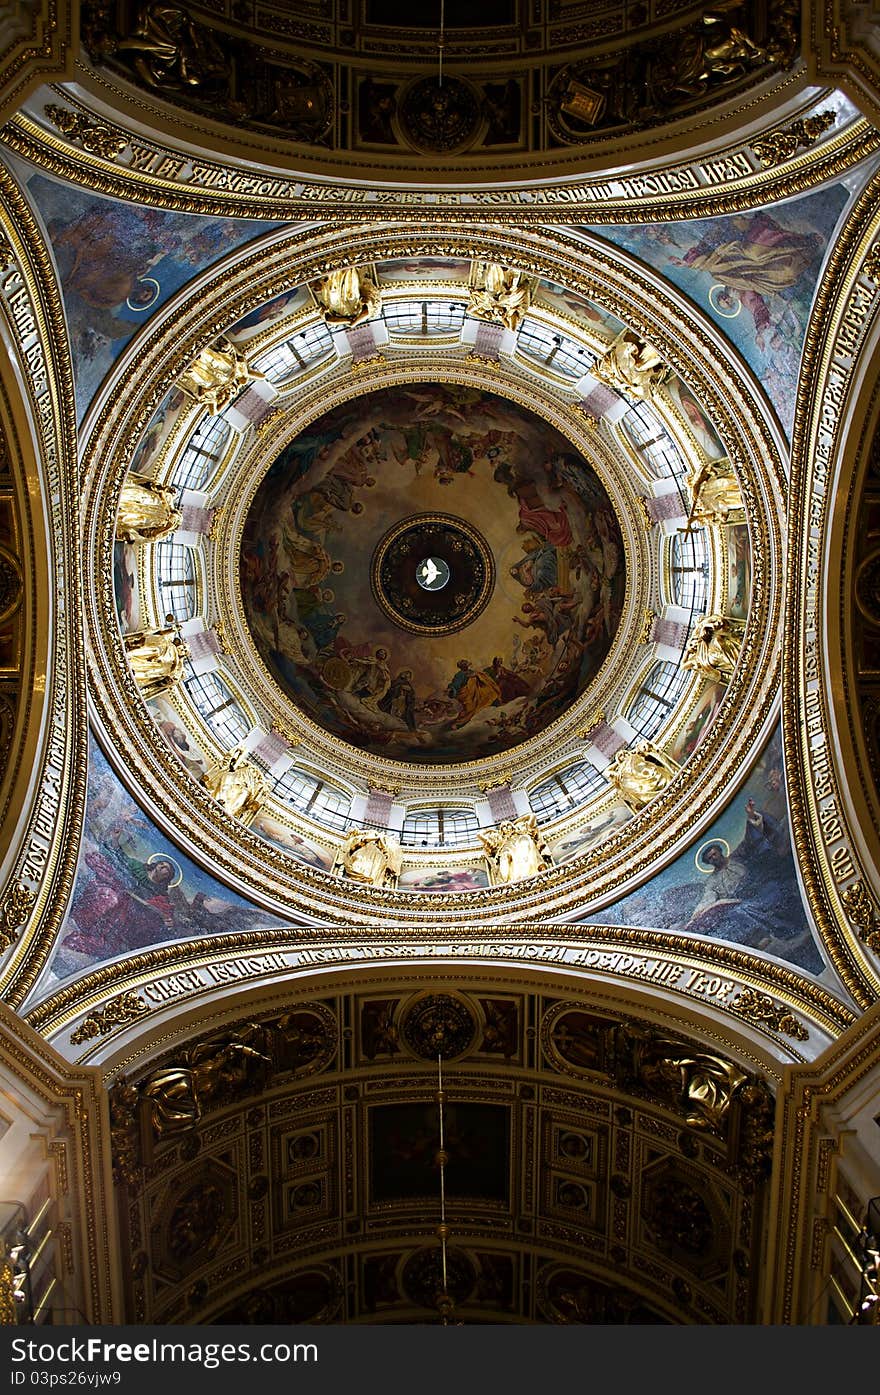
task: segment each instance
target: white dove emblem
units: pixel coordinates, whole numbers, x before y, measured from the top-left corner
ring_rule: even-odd
[[[440,574],[439,570],[435,564],[432,558],[428,558],[422,565],[422,580],[426,586],[431,586],[434,581]]]

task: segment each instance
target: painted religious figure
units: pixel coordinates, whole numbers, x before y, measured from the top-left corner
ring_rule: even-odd
[[[177,506],[177,490],[172,486],[162,484],[135,472],[128,472],[122,487],[116,525],[116,539],[130,544],[152,542],[167,538],[181,526],[182,516]]]
[[[240,746],[236,746],[223,761],[214,764],[204,774],[202,781],[212,796],[231,816],[245,821],[258,812],[267,797],[268,787],[263,774],[248,761],[246,751]]]
[[[492,875],[493,884],[510,884],[531,878],[553,863],[546,843],[539,829],[535,813],[529,813],[514,820],[502,822],[498,827],[480,832],[479,839],[486,852]]]
[[[567,709],[605,661],[620,621],[626,587],[624,541],[607,489],[589,463],[547,422],[512,402],[471,386],[425,383],[379,389],[331,409],[283,447],[255,495],[244,528],[240,557],[241,593],[248,623],[264,663],[290,699],[323,728],[371,753],[394,759],[451,763],[497,753],[533,736]],[[456,609],[482,586],[478,567],[498,567],[478,626],[440,625],[429,644],[390,619],[386,604],[392,592],[402,608],[422,604],[425,593],[400,556],[392,575],[373,573],[377,544],[402,515],[434,514],[441,502],[445,516],[472,527],[481,545],[471,557],[452,548],[452,534],[436,537],[452,581],[436,602]]]
[[[371,830],[349,829],[338,852],[334,869],[341,876],[377,887],[396,884],[402,865],[402,852],[399,842],[392,834]]]
[[[141,693],[147,699],[153,698],[169,691],[181,680],[189,650],[175,626],[168,626],[153,630],[139,630],[124,634],[123,639],[127,658]]]
[[[744,627],[744,623],[718,614],[710,614],[698,619],[688,642],[681,663],[682,668],[694,671],[711,680],[716,681],[732,676],[738,660]]]
[[[644,741],[636,748],[624,748],[618,751],[605,772],[607,779],[619,792],[626,804],[635,811],[644,807],[670,784],[678,772],[678,766],[666,753],[648,741]]]

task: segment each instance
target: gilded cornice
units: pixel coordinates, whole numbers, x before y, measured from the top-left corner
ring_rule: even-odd
[[[42,0],[42,3],[6,5],[4,19],[6,46],[0,53],[0,118],[12,113],[40,81],[56,80],[69,69],[74,47],[78,45],[78,0]]]
[[[822,985],[785,966],[724,942],[702,941],[693,936],[614,925],[554,925],[532,922],[487,931],[485,925],[463,923],[451,928],[430,924],[408,931],[356,928],[301,927],[213,936],[196,943],[171,943],[98,968],[56,991],[32,1009],[27,1020],[61,1050],[80,1060],[103,1059],[118,1050],[116,1043],[154,1032],[153,1018],[167,1025],[166,1008],[206,1023],[209,1004],[232,988],[289,995],[293,982],[310,983],[315,974],[341,969],[387,976],[404,964],[423,977],[428,965],[442,960],[443,982],[489,962],[497,975],[503,968],[590,977],[593,991],[601,980],[622,985],[637,995],[661,991],[680,1013],[723,1014],[732,1030],[762,1034],[787,1059],[804,1061],[853,1022],[853,1013]],[[767,995],[793,1013],[808,1031],[809,1047],[793,1044],[798,1038],[759,1020],[737,1001],[747,987]],[[77,1035],[77,1027],[111,998],[122,999],[133,994],[145,1007],[125,1014],[98,1034]]]
[[[880,177],[875,176],[858,200],[831,254],[807,330],[794,427],[789,511],[792,559],[786,603],[786,660],[783,670],[783,727],[794,840],[811,909],[836,969],[859,1005],[865,1008],[880,993],[880,971],[853,925],[844,897],[859,882],[877,894],[876,867],[866,866],[858,850],[864,844],[849,825],[849,803],[841,788],[850,777],[841,767],[824,678],[840,660],[829,651],[826,612],[828,586],[838,584],[828,573],[828,543],[842,489],[852,491],[853,478],[839,479],[850,410],[863,370],[859,357],[880,309],[880,290],[874,269],[865,266],[880,237]]]
[[[599,174],[546,184],[546,155],[534,173],[541,183],[512,188],[496,187],[498,167],[483,172],[486,187],[469,190],[412,186],[391,168],[371,183],[340,183],[299,175],[273,164],[261,164],[259,151],[251,152],[247,164],[181,149],[121,126],[103,109],[95,114],[70,90],[60,87],[52,92],[74,112],[95,116],[129,151],[111,160],[95,156],[23,111],[2,129],[0,144],[44,171],[105,196],[189,213],[279,220],[314,217],[357,223],[406,212],[417,215],[420,223],[447,226],[482,216],[500,216],[520,226],[537,226],[556,216],[568,222],[645,223],[737,213],[802,194],[843,175],[880,148],[880,134],[862,117],[773,168],[764,168],[749,142],[739,137],[700,156],[652,159],[639,171],[623,176]],[[814,99],[792,110],[793,116],[817,106]],[[755,133],[754,140],[777,124],[775,120]],[[522,168],[510,171],[521,181]]]
[[[826,0],[810,5],[809,48],[808,60],[812,71],[849,91],[853,99],[876,120],[880,120],[880,63],[871,39],[873,13],[854,0]]]
[[[664,865],[694,832],[694,806],[708,817],[772,718],[780,654],[781,582],[784,568],[780,522],[784,475],[775,440],[746,384],[718,349],[717,338],[702,318],[684,318],[680,304],[625,259],[596,243],[554,234],[554,248],[520,231],[475,228],[442,240],[399,227],[364,230],[353,248],[350,231],[329,230],[307,239],[300,233],[276,240],[263,252],[247,253],[222,275],[222,291],[209,296],[207,283],[175,302],[113,382],[91,419],[85,459],[86,517],[94,520],[86,574],[100,583],[88,602],[95,708],[110,754],[164,828],[189,831],[191,845],[257,902],[302,920],[359,923],[373,918],[402,926],[418,924],[427,913],[436,921],[529,919],[537,913],[563,919],[595,910]],[[113,604],[110,564],[114,500],[134,444],[180,367],[202,345],[268,296],[346,263],[355,252],[363,261],[403,255],[501,255],[527,270],[567,283],[600,305],[625,315],[632,327],[657,344],[673,367],[697,385],[737,468],[752,529],[755,580],[743,661],[728,692],[724,713],[687,766],[686,776],[596,853],[551,870],[518,888],[491,888],[465,896],[433,894],[429,910],[412,894],[353,886],[316,869],[297,865],[226,817],[170,756],[142,703],[122,657]],[[189,341],[180,340],[182,324],[189,328]]]
[[[27,915],[0,977],[0,993],[13,1007],[21,1003],[36,980],[60,928],[73,885],[85,799],[87,752],[85,664],[81,626],[81,571],[78,511],[73,377],[62,305],[49,256],[30,208],[10,174],[0,168],[0,217],[11,256],[2,277],[3,303],[12,342],[16,344],[32,416],[38,433],[39,464],[51,551],[50,572],[54,625],[46,700],[48,717],[43,745],[31,777],[33,794],[29,811],[17,830],[17,845],[4,892],[27,900]]]

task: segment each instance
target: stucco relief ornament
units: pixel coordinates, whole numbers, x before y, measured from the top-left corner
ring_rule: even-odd
[[[639,400],[651,400],[657,389],[669,379],[671,372],[656,348],[631,330],[625,329],[614,339],[609,347],[593,366],[592,373],[600,381]]]
[[[475,261],[472,265],[469,281],[469,299],[466,313],[475,318],[499,324],[510,330],[516,330],[521,323],[538,288],[538,278],[519,270],[508,268],[496,263]]]
[[[212,415],[218,415],[251,381],[265,377],[260,371],[251,367],[236,346],[225,340],[221,340],[214,346],[208,346],[201,351],[178,381],[178,386],[201,405],[206,406]]]
[[[142,543],[158,541],[168,537],[181,526],[182,515],[177,506],[177,491],[174,487],[161,484],[135,472],[129,472],[122,486],[116,526],[116,539],[130,543]]]
[[[399,842],[393,835],[373,830],[350,829],[337,853],[333,871],[342,877],[378,887],[395,884],[402,865],[402,852]]]
[[[178,633],[176,626],[168,626],[154,630],[133,631],[123,636],[125,651],[136,682],[144,698],[149,699],[170,691],[182,678],[189,649]]]
[[[536,816],[531,813],[510,821],[505,821],[495,828],[481,832],[478,836],[486,852],[491,874],[492,884],[509,884],[531,878],[553,863],[545,841],[538,827]]]
[[[801,149],[813,145],[821,134],[835,123],[836,115],[833,110],[824,110],[805,118],[797,120],[785,128],[773,131],[752,141],[752,148],[765,168],[775,165],[789,159]]]
[[[128,143],[126,138],[117,134],[108,126],[56,105],[47,105],[44,109],[45,116],[59,131],[73,139],[79,141],[83,149],[88,153],[107,160],[113,160],[119,156]]]
[[[223,760],[212,765],[203,776],[203,783],[211,794],[230,816],[246,822],[261,808],[268,795],[268,787],[262,772],[248,762],[246,753],[241,746],[237,746]]]
[[[381,307],[381,292],[372,274],[365,267],[351,266],[330,273],[319,281],[312,289],[317,305],[327,324],[351,328],[377,315]]]
[[[605,771],[606,778],[618,791],[622,799],[634,812],[644,807],[670,784],[678,772],[679,767],[667,754],[647,740],[636,748],[619,750]]]
[[[744,629],[744,622],[715,614],[709,614],[697,621],[692,635],[687,644],[681,664],[682,669],[692,670],[713,681],[728,679],[733,673],[737,663]]]

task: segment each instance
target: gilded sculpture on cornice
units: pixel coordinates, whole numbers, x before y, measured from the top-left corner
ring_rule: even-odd
[[[495,828],[480,832],[478,836],[487,856],[490,867],[492,884],[511,884],[533,877],[552,864],[548,847],[538,827],[535,813],[529,813],[514,820],[504,821]]]
[[[226,811],[230,816],[245,821],[254,815],[262,806],[268,794],[268,785],[262,773],[248,761],[247,752],[239,744],[224,759],[211,765],[202,778],[203,783],[211,795]]]
[[[694,671],[713,681],[730,679],[738,661],[745,622],[718,614],[709,614],[697,620],[681,661],[681,668]]]
[[[743,502],[737,479],[730,461],[726,456],[713,460],[707,460],[689,470],[686,482],[691,492],[692,502],[688,523],[689,528],[693,523],[724,525],[731,514],[741,512],[743,508]]]
[[[621,331],[593,366],[592,373],[600,381],[639,400],[650,400],[658,388],[670,377],[671,371],[656,348],[633,331],[626,329]]]
[[[168,1068],[155,1071],[139,1088],[140,1099],[147,1101],[149,1120],[153,1135],[158,1139],[165,1139],[193,1129],[201,1118],[201,1107],[196,1092],[195,1078],[192,1070],[185,1068]]]
[[[135,472],[128,472],[122,487],[116,525],[116,538],[127,543],[155,542],[168,537],[181,527],[182,515],[177,506],[178,493],[175,487],[159,483]]]
[[[538,278],[493,262],[473,261],[469,281],[469,300],[467,306],[467,314],[475,318],[499,324],[510,330],[516,330],[521,323],[538,288]]]
[[[666,753],[649,741],[643,741],[638,747],[620,749],[605,771],[606,778],[615,787],[626,804],[634,811],[640,810],[665,789],[677,775],[679,767]]]
[[[138,8],[137,17],[131,31],[114,39],[105,37],[104,54],[119,53],[132,54],[130,61],[139,77],[151,87],[170,90],[209,87],[213,90],[229,90],[230,66],[208,28],[195,23],[184,8],[150,0]]]
[[[617,1081],[624,1086],[634,1083],[682,1109],[688,1126],[724,1136],[727,1116],[734,1098],[751,1078],[736,1065],[721,1057],[699,1051],[682,1042],[658,1036],[633,1024],[624,1024],[618,1030],[615,1044]]]
[[[337,853],[334,869],[340,876],[377,887],[396,884],[402,865],[402,850],[399,842],[393,834],[376,830],[349,829]]]
[[[202,349],[178,381],[178,386],[201,405],[206,406],[212,415],[218,415],[252,380],[264,378],[263,374],[249,365],[237,347],[228,341],[222,339],[214,346],[208,346]]]
[[[756,43],[745,30],[729,22],[722,13],[710,12],[703,15],[701,23],[682,32],[672,33],[659,42],[651,67],[648,91],[650,104],[661,111],[685,98],[702,97],[710,88],[735,79],[771,61],[772,57],[766,48]]]
[[[176,626],[166,626],[158,629],[133,631],[122,636],[127,658],[140,691],[145,699],[154,698],[171,690],[182,678],[189,649],[181,637]]]
[[[367,268],[353,265],[331,272],[313,286],[313,293],[317,304],[327,324],[351,328],[377,315],[381,307],[381,292],[372,272]]]

